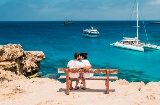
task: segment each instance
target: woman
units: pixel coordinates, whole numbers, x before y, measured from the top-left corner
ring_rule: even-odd
[[[89,68],[91,68],[88,70],[91,70],[92,67],[90,63],[87,58],[87,53],[81,53],[80,55],[81,61],[83,64]],[[80,74],[80,77],[85,78],[91,78],[93,75],[93,73],[83,73],[85,74]],[[86,88],[86,84],[85,79],[82,80],[83,88],[81,89],[85,90]]]

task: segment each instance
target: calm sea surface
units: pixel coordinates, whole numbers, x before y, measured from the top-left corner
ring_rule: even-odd
[[[38,51],[42,51],[45,53],[46,59],[41,62],[41,66],[40,70],[42,73],[42,77],[46,77],[57,78],[58,76],[57,72],[57,68],[66,67],[68,61],[72,59],[75,52],[88,52],[88,58],[94,68],[116,68],[120,71],[118,75],[120,79],[125,79],[131,82],[134,81],[141,81],[145,82],[154,81],[160,81],[160,50],[147,50],[144,52],[140,52],[129,50],[122,49],[113,47],[108,44],[121,40],[124,36],[129,37],[136,37],[136,29],[131,26],[136,26],[136,22],[132,21],[131,22],[127,21],[76,21],[75,24],[69,25],[64,25],[62,21],[46,21],[42,22],[36,21],[37,22],[32,22],[0,22],[0,45],[3,45],[11,43],[14,44],[21,44],[24,50]],[[151,22],[145,20],[144,25],[140,22],[139,36],[140,40],[149,43],[160,45],[160,24],[147,24]],[[88,38],[82,36],[82,30],[86,28],[90,28],[92,26],[96,27],[99,30],[100,34],[99,38]]]

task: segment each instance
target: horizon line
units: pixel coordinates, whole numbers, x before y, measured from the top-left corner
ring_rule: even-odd
[[[0,22],[28,22],[26,21],[30,22],[34,22],[32,21],[38,22],[42,22],[47,21],[45,22],[49,21],[47,22],[52,21],[67,21],[65,20],[7,20],[1,21],[0,19]],[[71,20],[71,21],[75,22],[74,21],[76,22],[77,21],[137,21],[135,20],[73,20],[75,21]],[[141,21],[159,21],[160,23],[160,20],[138,20]],[[68,21],[70,21],[69,19]]]

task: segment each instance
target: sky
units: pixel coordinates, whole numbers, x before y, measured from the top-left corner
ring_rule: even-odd
[[[81,20],[128,20],[132,14],[135,1],[136,0],[0,0],[0,21],[55,21],[72,20],[76,21]],[[143,17],[144,20],[160,20],[160,0],[139,0],[139,7],[141,12],[140,13]]]

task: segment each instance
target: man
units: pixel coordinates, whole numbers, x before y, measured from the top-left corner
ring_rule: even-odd
[[[74,56],[74,60],[70,60],[67,65],[68,68],[70,69],[77,68],[90,69],[90,67],[85,66],[83,63],[78,61],[80,58],[80,54],[79,53],[75,53]],[[78,85],[79,79],[78,80],[79,76],[79,73],[69,73],[69,77],[72,78],[77,78],[76,83],[75,90],[79,89]],[[72,82],[70,79],[70,90],[74,89],[73,88],[72,86]]]

